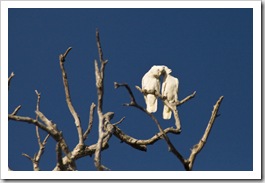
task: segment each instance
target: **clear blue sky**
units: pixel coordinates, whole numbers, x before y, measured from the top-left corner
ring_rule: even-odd
[[[106,66],[105,79],[104,112],[111,111],[115,112],[114,122],[119,121],[124,115],[126,119],[119,126],[124,132],[138,139],[147,139],[159,131],[154,122],[143,113],[135,108],[123,107],[123,103],[129,102],[129,96],[123,88],[115,90],[112,82],[126,82],[131,86],[138,102],[145,107],[142,95],[133,86],[141,84],[141,78],[149,70],[151,66],[161,64],[166,65],[173,70],[172,75],[179,79],[179,99],[182,99],[193,92],[197,91],[196,97],[179,107],[179,114],[182,125],[182,133],[178,135],[168,135],[176,147],[186,159],[193,145],[197,143],[203,134],[211,114],[213,106],[220,96],[225,96],[219,111],[220,116],[216,120],[206,145],[196,158],[193,170],[252,170],[253,156],[253,91],[253,58],[253,47],[252,40],[253,32],[252,9],[227,9],[9,9],[8,21],[9,25],[8,38],[9,59],[8,64],[9,76],[12,71],[16,74],[12,81],[8,97],[9,113],[13,111],[16,106],[23,105],[18,115],[35,117],[36,97],[35,88],[41,93],[41,104],[40,109],[48,118],[53,120],[63,132],[70,149],[74,148],[78,140],[77,133],[72,116],[67,108],[58,57],[62,53],[70,46],[73,47],[67,58],[65,65],[73,104],[81,119],[83,128],[86,129],[89,115],[89,108],[92,102],[97,102],[94,71],[94,59],[98,59],[95,35],[96,28],[100,29],[100,36],[104,54],[104,58],[110,60]],[[113,170],[184,170],[181,164],[168,150],[165,141],[161,140],[155,144],[148,147],[147,152],[138,151],[123,143],[113,136],[109,143],[110,147],[102,153],[102,163]],[[9,158],[9,167],[14,170],[32,170],[32,163],[20,154],[26,153],[32,156],[38,151],[38,146],[34,126],[24,123],[9,121]],[[45,170],[51,170],[56,166],[55,141],[50,137],[40,163],[40,169]],[[86,157],[77,161],[78,170],[95,170],[93,157]],[[166,121],[162,120],[162,103],[159,101],[159,107],[155,115],[164,128],[175,125],[173,119]],[[97,118],[95,118],[93,129],[86,142],[89,145],[97,142]],[[46,133],[41,133],[43,139]]]

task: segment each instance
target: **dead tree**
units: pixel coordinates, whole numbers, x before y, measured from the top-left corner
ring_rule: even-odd
[[[18,115],[21,105],[15,108],[13,112],[7,115],[10,122],[23,122],[31,124],[36,127],[36,136],[39,146],[39,151],[32,157],[27,154],[21,154],[32,162],[34,171],[39,171],[40,169],[39,164],[47,142],[51,138],[57,143],[56,147],[56,151],[57,162],[54,162],[54,171],[73,170],[77,170],[75,161],[86,156],[90,156],[94,154],[94,164],[97,170],[111,170],[102,164],[101,157],[101,152],[107,149],[109,140],[113,136],[124,142],[133,148],[142,151],[146,151],[148,145],[151,145],[155,143],[159,140],[164,140],[168,147],[169,152],[173,153],[179,160],[182,164],[185,170],[191,171],[196,157],[205,145],[213,125],[218,113],[219,108],[223,99],[223,95],[219,98],[213,108],[211,116],[202,138],[198,140],[198,143],[194,145],[188,158],[184,158],[171,141],[167,134],[171,133],[177,135],[181,134],[181,129],[173,127],[169,127],[165,129],[161,127],[160,123],[153,114],[148,112],[145,108],[138,104],[130,87],[128,84],[115,82],[113,87],[117,88],[124,87],[128,92],[130,98],[130,102],[122,105],[137,108],[150,117],[150,118],[158,128],[158,132],[148,139],[138,139],[128,135],[117,126],[126,118],[124,117],[117,122],[113,122],[114,112],[107,112],[103,111],[104,83],[104,72],[108,61],[104,59],[98,29],[96,32],[96,40],[99,57],[99,61],[94,60],[97,95],[97,103],[92,103],[90,107],[89,120],[87,130],[82,129],[81,120],[72,103],[66,70],[65,71],[64,65],[66,62],[66,58],[72,48],[70,46],[64,53],[59,55],[59,60],[67,105],[74,120],[78,136],[78,142],[74,149],[70,150],[62,132],[56,124],[56,122],[49,120],[44,113],[40,111],[40,104],[41,94],[37,91],[35,91],[37,96],[36,112],[36,118]],[[193,93],[177,103],[173,104],[169,103],[166,98],[163,98],[159,92],[153,91],[147,91],[149,92],[155,95],[166,105],[172,110],[176,121],[177,111],[174,106],[179,106],[195,97],[196,92]],[[97,109],[98,121],[98,140],[93,144],[89,145],[85,142],[92,128],[94,121],[95,109]],[[48,134],[42,141],[40,138],[39,129],[44,131]],[[8,89],[15,74],[12,72],[8,80]],[[142,91],[140,87],[136,86],[137,89],[142,93],[146,92],[146,91]]]

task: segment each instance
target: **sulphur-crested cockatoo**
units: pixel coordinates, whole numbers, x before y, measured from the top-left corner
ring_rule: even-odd
[[[164,66],[159,66],[153,65],[150,70],[143,76],[142,81],[142,90],[148,92],[155,91],[159,92],[160,90],[160,83],[159,78],[162,73],[164,69]],[[157,111],[157,98],[155,95],[151,94],[144,94],[144,98],[146,103],[146,110],[151,113],[153,113]]]
[[[170,75],[170,73],[173,71],[167,67],[165,67],[165,71],[163,73],[164,76],[162,86],[162,92],[161,90],[162,96],[166,98],[168,102],[172,104],[173,103],[178,102],[178,89],[179,83],[178,79]],[[167,120],[171,118],[172,112],[170,108],[166,105],[164,105],[163,114],[163,119],[165,119]],[[176,105],[174,105],[174,110],[176,107]]]

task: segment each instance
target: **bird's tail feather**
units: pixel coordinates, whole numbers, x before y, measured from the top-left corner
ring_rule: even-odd
[[[172,112],[168,106],[164,105],[163,112],[163,119],[168,120],[171,118]]]
[[[146,97],[146,107],[147,105],[146,109],[148,112],[153,113],[157,111],[157,100],[156,96],[152,95],[153,94],[148,94]]]

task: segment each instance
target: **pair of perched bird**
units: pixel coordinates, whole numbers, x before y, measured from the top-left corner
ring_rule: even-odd
[[[167,67],[163,65],[159,66],[155,65],[151,67],[151,69],[143,76],[142,81],[142,89],[143,91],[147,91],[145,95],[144,93],[144,97],[146,104],[146,110],[151,113],[153,113],[157,111],[157,96],[153,94],[148,93],[148,92],[153,91],[160,92],[160,76],[163,76],[163,80],[161,93],[164,99],[165,98],[170,103],[174,103],[178,102],[178,89],[179,83],[178,79],[169,74],[173,71]],[[163,119],[167,119],[167,120],[171,118],[172,112],[170,108],[168,106],[164,105],[163,112]],[[171,107],[176,108],[176,104]]]

